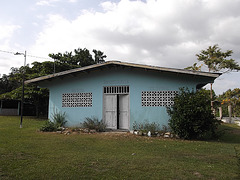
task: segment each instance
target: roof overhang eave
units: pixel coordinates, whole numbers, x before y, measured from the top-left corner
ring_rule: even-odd
[[[99,67],[103,66],[112,65],[126,66],[127,67],[138,68],[142,69],[151,70],[162,72],[167,72],[171,73],[184,74],[198,76],[202,76],[215,79],[221,75],[221,73],[211,73],[207,72],[195,71],[179,69],[169,68],[153,66],[138,64],[128,63],[117,61],[106,61],[108,62],[97,64],[96,64],[84,67],[73,69],[57,73],[40,77],[33,79],[25,81],[25,84],[36,83],[47,80],[51,80],[51,79],[68,75],[74,73],[83,72],[87,70],[92,70]]]

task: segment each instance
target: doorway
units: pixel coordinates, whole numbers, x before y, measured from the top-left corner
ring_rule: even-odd
[[[129,129],[129,87],[127,86],[111,86],[111,88],[109,87],[104,87],[103,104],[103,119],[109,129]],[[107,90],[111,89],[111,91]]]

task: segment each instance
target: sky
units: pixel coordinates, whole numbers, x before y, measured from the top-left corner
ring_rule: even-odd
[[[27,52],[26,60],[28,65],[35,61],[43,61],[50,60],[47,54],[54,53],[63,53],[72,51],[78,48],[86,48],[90,50],[96,49],[104,52],[107,56],[106,61],[115,60],[126,62],[135,63],[174,68],[184,68],[192,65],[198,62],[196,55],[202,50],[206,49],[210,46],[218,44],[222,51],[230,50],[234,51],[231,57],[236,60],[240,65],[240,0],[141,0],[49,0],[0,0],[0,74],[9,74],[11,67],[21,67],[24,63],[24,56],[15,56],[14,53],[18,52],[22,53]],[[240,88],[240,72],[232,72],[223,75],[216,79],[213,85],[216,94],[221,94],[229,89]]]

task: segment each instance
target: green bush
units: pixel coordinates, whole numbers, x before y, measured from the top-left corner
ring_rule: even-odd
[[[47,120],[45,124],[40,128],[40,131],[47,132],[52,132],[57,130],[57,128],[55,124],[53,124],[55,123],[49,120]]]
[[[208,134],[212,137],[216,134],[215,132],[217,128],[220,123],[214,116],[212,112],[210,104],[211,100],[206,90],[201,90],[194,92],[187,89],[180,89],[180,93],[174,98],[174,104],[171,108],[167,108],[167,111],[170,117],[169,125],[173,132],[181,138],[186,139],[200,139],[205,138]]]
[[[64,112],[65,113],[59,112],[54,112],[52,115],[53,122],[49,120],[47,121],[46,122],[40,129],[40,131],[49,132],[57,131],[59,127],[63,127],[67,121],[66,120],[66,113]]]
[[[94,129],[98,132],[104,132],[106,129],[106,125],[102,120],[100,121],[97,119],[99,118],[93,117],[92,118],[86,117],[85,120],[81,125],[83,128],[92,129]]]

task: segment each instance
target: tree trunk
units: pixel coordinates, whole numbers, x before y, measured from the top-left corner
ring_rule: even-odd
[[[213,105],[213,95],[212,90],[213,92],[212,87],[212,82],[210,85],[210,93],[211,105],[211,109],[214,115],[215,115],[215,113]]]

